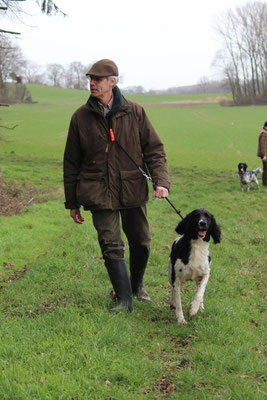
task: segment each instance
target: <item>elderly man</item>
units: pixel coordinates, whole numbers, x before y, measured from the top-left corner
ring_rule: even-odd
[[[140,173],[139,166],[143,169],[146,164],[154,184],[153,199],[168,197],[169,181],[166,157],[163,145],[160,139],[141,106],[124,98],[118,88],[117,83],[119,73],[116,65],[112,60],[104,59],[94,63],[86,75],[90,81],[90,88],[91,94],[86,104],[82,106],[73,114],[70,125],[64,155],[64,169],[65,205],[74,221],[79,224],[83,223],[84,219],[80,211],[80,207],[91,211],[93,223],[98,235],[98,239],[107,270],[117,298],[117,305],[110,311],[133,311],[132,295],[136,296],[138,300],[149,302],[150,298],[144,286],[143,279],[149,256],[151,238],[146,210],[146,203],[148,199],[148,187],[146,178]],[[124,243],[121,237],[120,220],[129,244],[130,279],[124,256]]]

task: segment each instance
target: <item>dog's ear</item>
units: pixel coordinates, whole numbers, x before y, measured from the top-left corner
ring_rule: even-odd
[[[191,212],[185,216],[175,229],[177,233],[181,235],[185,234],[189,227],[190,221],[192,219],[193,213],[196,211],[193,211]]]
[[[210,234],[212,237],[215,244],[218,243],[220,243],[221,239],[221,230],[216,221],[213,215],[211,217],[211,227]]]
[[[187,217],[185,217],[177,226],[175,230],[176,230],[177,233],[181,235],[185,234],[186,230],[187,222]]]

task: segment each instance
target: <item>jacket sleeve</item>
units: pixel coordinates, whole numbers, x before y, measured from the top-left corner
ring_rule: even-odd
[[[64,153],[63,172],[64,183],[65,197],[65,208],[70,209],[81,208],[77,200],[76,193],[77,179],[80,172],[81,165],[82,161],[82,152],[80,144],[79,131],[76,119],[76,115],[74,114],[71,120],[69,128],[67,140]]]
[[[267,156],[267,132],[266,134],[263,130],[260,135],[259,137],[258,150],[257,155],[262,158],[266,156]]]
[[[146,164],[151,175],[153,183],[157,186],[163,186],[169,190],[170,186],[166,154],[164,148],[163,144],[147,116],[143,108],[142,107],[140,118],[140,135],[144,161]]]

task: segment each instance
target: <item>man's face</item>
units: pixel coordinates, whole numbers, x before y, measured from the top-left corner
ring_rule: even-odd
[[[107,77],[96,77],[92,75],[90,77],[90,87],[91,95],[101,101],[103,100],[110,99],[112,94],[112,89],[115,83],[115,79],[113,78],[108,79]]]

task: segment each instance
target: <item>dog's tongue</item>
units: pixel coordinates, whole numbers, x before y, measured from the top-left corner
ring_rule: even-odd
[[[205,237],[206,233],[206,231],[199,231],[198,234],[199,237]]]

